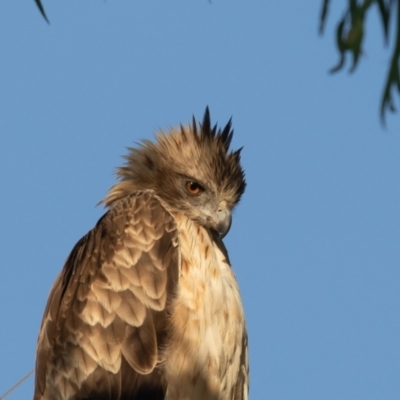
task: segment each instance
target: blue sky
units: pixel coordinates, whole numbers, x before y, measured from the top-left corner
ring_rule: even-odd
[[[364,56],[354,76],[344,72],[331,77],[327,71],[339,60],[334,45],[334,26],[342,12],[346,1],[337,1],[332,7],[324,37],[317,36],[321,1],[185,1],[181,0],[135,1],[43,1],[52,25],[45,24],[32,1],[9,0],[0,2],[0,120],[1,216],[0,231],[2,260],[0,286],[0,394],[33,368],[37,335],[49,289],[75,242],[93,226],[104,211],[95,206],[114,182],[113,169],[121,164],[125,148],[144,138],[152,138],[155,130],[190,121],[193,114],[200,119],[209,104],[213,121],[223,124],[233,116],[234,148],[243,147],[243,164],[249,186],[237,210],[226,242],[242,294],[248,323],[251,370],[250,399],[296,400],[323,399],[400,399],[400,207],[400,152],[399,115],[388,117],[388,129],[383,130],[379,120],[379,102],[390,53],[384,50],[381,28],[375,16],[369,17]],[[29,399],[33,394],[32,377],[8,399]]]

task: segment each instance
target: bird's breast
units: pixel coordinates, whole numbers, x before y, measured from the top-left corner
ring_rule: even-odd
[[[231,398],[240,368],[240,358],[242,351],[242,341],[245,330],[244,316],[236,280],[223,253],[206,230],[184,217],[177,216],[181,258],[180,277],[178,291],[172,310],[170,336],[166,357],[165,371],[167,383],[167,399],[181,400],[212,399],[219,400]]]

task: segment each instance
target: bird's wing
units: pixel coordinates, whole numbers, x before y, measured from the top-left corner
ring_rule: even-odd
[[[167,333],[169,306],[176,290],[179,277],[179,256],[178,235],[175,221],[156,196],[147,191],[124,198],[102,217],[94,228],[76,244],[52,288],[45,311],[38,340],[35,399],[70,399],[85,397],[92,393],[101,393],[104,399],[117,399],[135,395],[147,390],[157,399],[160,388],[152,389],[152,382],[161,382],[156,366],[162,359],[162,350]]]

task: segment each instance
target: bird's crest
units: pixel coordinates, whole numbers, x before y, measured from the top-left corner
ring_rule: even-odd
[[[117,169],[116,174],[120,181],[112,187],[102,202],[108,206],[117,200],[128,195],[137,190],[154,190],[157,194],[157,188],[162,187],[164,192],[166,188],[165,183],[175,175],[185,176],[201,182],[215,183],[217,189],[224,192],[232,206],[238,203],[246,185],[244,177],[244,172],[240,164],[240,156],[241,148],[235,151],[229,151],[233,135],[232,124],[230,119],[223,129],[211,124],[210,112],[207,106],[202,122],[198,123],[193,116],[191,125],[185,126],[181,125],[179,129],[171,129],[167,132],[161,131],[156,134],[156,143],[149,140],[143,140],[139,148],[128,148],[129,152],[125,157],[127,164]]]

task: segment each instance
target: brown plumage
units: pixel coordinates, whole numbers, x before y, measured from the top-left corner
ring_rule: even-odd
[[[209,112],[207,108],[201,125],[194,120],[190,126],[157,134],[155,143],[144,141],[141,147],[129,150],[126,165],[116,170],[120,181],[112,187],[103,201],[109,209],[92,230],[75,245],[51,291],[45,311],[38,341],[34,400],[246,400],[248,396],[248,367],[246,327],[239,292],[222,239],[230,227],[232,210],[245,190],[244,173],[240,165],[240,151],[229,152],[232,135],[230,120],[223,130],[211,127]]]

